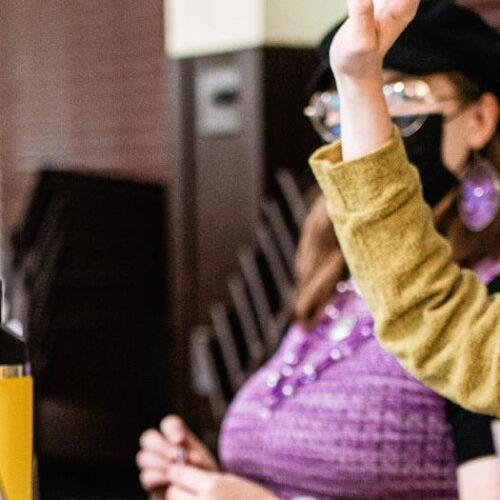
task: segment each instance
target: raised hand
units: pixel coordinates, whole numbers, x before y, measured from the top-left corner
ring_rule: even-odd
[[[188,463],[205,470],[214,471],[218,470],[217,462],[210,452],[192,433],[182,419],[172,415],[164,418],[160,425],[160,431],[153,429],[147,430],[141,437],[140,442],[141,448],[136,459],[137,464],[140,469],[140,480],[143,487],[155,499],[164,499],[169,483],[168,475],[171,467],[181,458]]]
[[[348,8],[348,18],[335,37],[332,44],[330,53],[332,69],[338,80],[346,77],[360,80],[380,78],[384,56],[410,22],[415,16],[420,0],[347,0]]]
[[[383,62],[384,56],[416,14],[420,0],[347,0],[349,17],[337,33],[332,43],[330,57],[340,99],[340,107],[342,150],[343,160],[350,160],[361,157],[379,148],[392,137],[393,127],[382,89],[383,79]]]

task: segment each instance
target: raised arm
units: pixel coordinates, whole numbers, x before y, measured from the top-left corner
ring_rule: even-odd
[[[341,104],[342,147],[338,144],[321,149],[311,159],[311,165],[328,201],[329,212],[351,271],[374,315],[378,337],[383,345],[398,358],[408,370],[437,392],[473,411],[500,416],[500,296],[488,297],[487,290],[472,273],[462,270],[452,262],[449,245],[434,229],[430,210],[423,201],[417,172],[408,162],[401,139],[393,129],[381,89],[382,57],[412,18],[418,6],[418,0],[349,0],[349,18],[334,40],[331,53]]]

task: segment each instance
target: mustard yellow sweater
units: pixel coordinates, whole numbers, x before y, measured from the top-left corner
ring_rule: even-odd
[[[385,348],[396,356],[406,369],[438,393],[475,412],[500,416],[500,294],[488,298],[487,291],[471,271],[462,270],[452,262],[450,246],[434,229],[430,210],[423,200],[417,171],[408,161],[400,135],[395,132],[393,138],[377,151],[355,160],[343,162],[340,142],[323,147],[312,156],[310,162],[315,175],[328,201],[328,209],[349,267],[375,318],[377,336]]]

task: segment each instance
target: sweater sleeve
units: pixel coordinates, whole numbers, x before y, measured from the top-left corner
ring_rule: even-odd
[[[321,148],[310,158],[311,167],[327,199],[329,213],[351,272],[365,298],[376,321],[376,333],[383,346],[397,357],[405,368],[438,393],[475,412],[500,416],[500,294],[488,296],[487,289],[472,272],[461,269],[452,262],[450,245],[435,231],[430,210],[423,199],[417,170],[409,164],[401,138],[395,130],[393,138],[379,149],[359,159],[343,162],[340,142]]]

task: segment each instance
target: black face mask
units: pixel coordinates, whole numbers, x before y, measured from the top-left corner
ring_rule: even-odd
[[[423,188],[423,196],[427,203],[432,207],[436,206],[439,201],[455,186],[457,185],[458,181],[454,175],[446,169],[442,157],[442,146],[444,122],[443,115],[435,114],[429,116],[419,130],[410,136],[403,139],[410,162],[416,166],[419,171]]]

